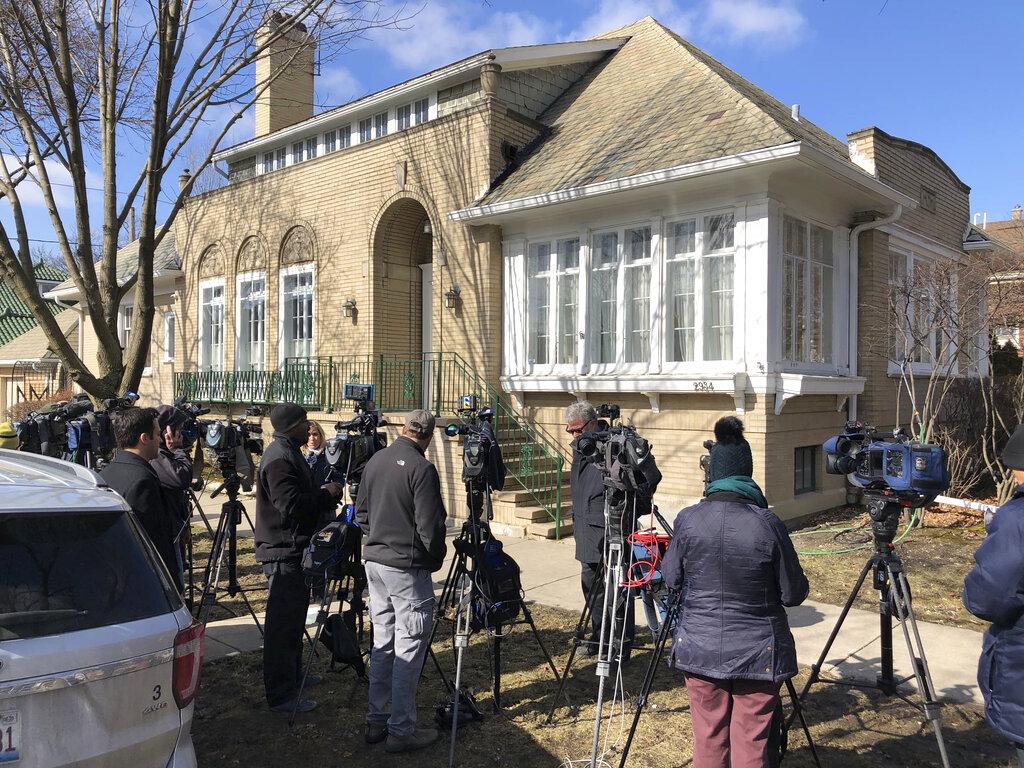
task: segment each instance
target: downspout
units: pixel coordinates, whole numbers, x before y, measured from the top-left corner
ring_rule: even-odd
[[[66,304],[59,299],[54,297],[52,300],[61,308],[67,310],[72,310],[78,313],[79,317],[79,324],[77,338],[77,354],[80,361],[84,364],[83,354],[84,346],[84,333],[85,311],[80,302],[74,306]]]
[[[903,212],[903,204],[897,204],[891,214],[883,218],[857,225],[851,230],[849,249],[850,262],[849,287],[849,319],[848,338],[850,362],[850,375],[854,377],[858,375],[859,278],[859,237],[863,232],[892,224],[900,218]],[[858,413],[858,395],[851,395],[849,403],[849,420],[856,420]]]

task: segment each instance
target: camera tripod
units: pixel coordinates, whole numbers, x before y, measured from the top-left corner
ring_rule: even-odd
[[[441,678],[444,687],[453,697],[450,765],[455,766],[455,740],[457,733],[460,697],[467,695],[460,689],[463,655],[473,630],[473,608],[486,602],[477,579],[479,564],[485,556],[484,546],[492,537],[487,521],[492,517],[489,485],[466,481],[467,501],[470,515],[453,543],[455,555],[443,585],[435,613],[435,620],[428,652]],[[455,627],[454,640],[457,658],[455,683],[449,680],[432,648],[433,641],[439,622],[450,607],[455,609],[454,623]],[[519,624],[528,625],[556,681],[562,683],[557,668],[541,637],[528,606],[520,595],[517,601],[522,617],[506,622],[509,627]],[[493,709],[501,712],[501,660],[502,624],[477,628],[492,630],[493,652]]]
[[[867,559],[834,627],[799,696],[801,704],[812,686],[819,681],[854,687],[877,689],[887,696],[896,696],[918,709],[933,726],[943,766],[950,767],[941,727],[940,704],[935,698],[933,685],[912,604],[911,592],[900,557],[895,551],[893,543],[898,528],[902,507],[899,502],[888,496],[872,493],[867,495],[867,508],[872,521],[873,552]],[[874,683],[870,683],[826,678],[821,676],[822,667],[870,571],[873,575],[872,585],[879,593],[881,672]],[[894,612],[901,626],[913,668],[913,675],[897,679],[894,675],[893,648],[893,616]],[[899,691],[899,687],[914,678],[922,703],[918,704]],[[785,725],[787,732],[799,710],[793,710]]]
[[[240,596],[262,636],[263,628],[244,590],[237,581],[237,528],[244,514],[251,527],[252,522],[238,496],[241,485],[241,478],[233,469],[222,467],[224,482],[210,494],[212,499],[225,490],[229,498],[223,503],[211,545],[211,550],[204,572],[203,588],[196,616],[197,621],[206,624],[213,605],[217,603],[218,586],[222,564],[226,553],[227,559],[228,579],[227,592],[231,597]],[[203,519],[210,529],[209,522],[204,515]]]

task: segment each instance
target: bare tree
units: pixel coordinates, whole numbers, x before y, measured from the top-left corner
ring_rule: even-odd
[[[0,0],[0,197],[7,206],[11,225],[0,222],[0,275],[29,306],[73,380],[94,398],[110,397],[137,386],[146,363],[153,322],[153,256],[193,188],[164,177],[192,146],[198,131],[214,126],[211,141],[192,159],[193,178],[201,178],[230,130],[273,81],[273,75],[257,82],[251,72],[257,57],[284,39],[296,58],[314,37],[323,58],[345,49],[370,29],[395,25],[401,20],[376,0],[294,0],[284,7],[259,0]],[[39,187],[59,251],[99,340],[97,370],[89,370],[47,311],[32,274],[29,228],[23,200],[26,184]],[[126,283],[118,284],[118,237],[133,214],[138,220],[138,268]],[[122,350],[117,331],[117,312],[122,299],[134,292],[133,333]],[[87,165],[99,165],[99,203],[90,206]],[[61,207],[58,186],[70,184],[71,206]],[[125,168],[125,157],[138,157],[137,166]],[[275,24],[263,23],[273,13]]]

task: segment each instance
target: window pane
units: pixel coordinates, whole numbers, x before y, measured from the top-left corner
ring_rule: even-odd
[[[549,243],[538,243],[530,245],[527,268],[528,282],[527,288],[528,298],[528,359],[535,364],[545,365],[550,362],[548,357],[550,320],[549,311],[549,278],[551,249]]]
[[[292,163],[298,163],[302,162],[303,158],[303,146],[304,146],[302,142],[297,142],[293,144],[292,151]]]
[[[285,309],[286,315],[284,324],[285,330],[284,348],[286,357],[309,358],[312,354],[313,322],[313,296],[312,292],[313,276],[312,272],[304,272],[299,274],[286,276],[284,281]]]
[[[577,238],[558,240],[558,261],[557,266],[558,270],[562,270],[578,268],[579,250],[579,239]]]
[[[286,166],[287,150],[283,147],[276,150],[276,168],[281,169]]]
[[[795,304],[794,310],[795,316],[794,339],[794,360],[803,361],[807,360],[807,331],[808,327],[807,290],[807,263],[805,259],[796,260],[795,282],[794,286]]]
[[[317,157],[317,139],[314,137],[306,140],[306,159],[313,159]]]
[[[351,146],[351,125],[347,125],[339,129],[339,148],[347,148]]]
[[[733,273],[734,269],[732,256],[705,257],[704,264],[704,309],[705,313],[704,326],[704,360],[727,360],[733,357],[732,339],[733,335]]]
[[[263,159],[263,172],[268,173],[274,170],[274,152],[269,152],[264,154]]]
[[[788,255],[784,257],[784,287],[783,310],[783,359],[792,361],[799,360],[796,343],[796,290],[797,274],[802,268],[802,262]]]
[[[676,362],[686,362],[695,360],[695,322],[696,302],[695,285],[696,259],[691,257],[670,262],[668,270],[668,276],[671,331],[668,354],[670,360]]]
[[[403,130],[409,128],[411,125],[411,105],[407,105],[397,108],[397,121],[399,130]]]
[[[591,315],[590,330],[593,341],[593,354],[596,363],[615,363],[617,354],[616,333],[616,313],[618,278],[618,233],[606,233],[595,236],[593,242],[593,263],[591,273]]]
[[[556,276],[556,301],[557,311],[556,364],[574,364],[577,359],[577,323],[579,238],[568,238],[557,241]]]
[[[806,225],[802,222],[787,216],[784,219],[784,252],[789,255],[802,259],[807,258],[806,249]]]
[[[817,226],[811,226],[811,260],[831,266],[833,263],[833,237],[831,231]]]
[[[387,135],[388,129],[388,112],[384,112],[374,116],[374,136],[377,138]]]
[[[173,313],[165,315],[164,354],[166,360],[172,360],[175,358],[176,336],[176,317]]]
[[[425,98],[415,102],[414,106],[416,118],[416,124],[422,124],[428,120],[429,110],[429,99]]]
[[[337,131],[330,131],[324,134],[324,144],[325,154],[330,153],[335,151],[337,147]]]
[[[676,222],[670,225],[670,257],[688,254],[692,254],[696,252],[696,220],[692,219],[680,222]]]
[[[372,118],[367,118],[359,121],[359,139],[360,143],[366,142],[372,139]]]
[[[262,369],[265,364],[265,321],[266,317],[265,304],[265,280],[261,278],[241,282],[240,290],[240,335],[238,355],[240,369]]]
[[[635,363],[649,361],[650,357],[650,331],[651,227],[625,230],[625,293],[624,297],[625,325],[625,362]]]
[[[224,290],[223,286],[206,286],[202,292],[202,296],[200,317],[202,344],[200,350],[200,368],[207,370],[221,370],[223,366],[223,329],[224,315],[223,296]]]
[[[707,242],[705,250],[710,251],[734,248],[734,214],[722,214],[706,217],[706,230]]]

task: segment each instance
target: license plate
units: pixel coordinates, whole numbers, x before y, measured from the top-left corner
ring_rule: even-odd
[[[21,746],[21,724],[19,711],[15,710],[0,711],[0,765],[8,765],[19,761],[22,757]]]

